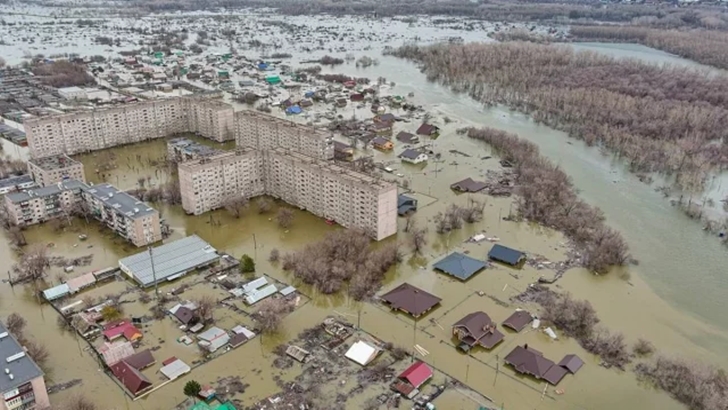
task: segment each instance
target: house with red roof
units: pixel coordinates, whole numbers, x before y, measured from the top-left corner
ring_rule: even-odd
[[[127,320],[120,320],[118,321],[112,322],[104,326],[103,336],[109,341],[112,341],[122,337],[131,342],[136,341],[142,338],[142,332],[138,329]]]
[[[419,392],[419,388],[431,378],[433,377],[433,370],[425,363],[419,361],[413,364],[399,375],[396,381],[392,384],[391,389],[410,399],[416,396]]]

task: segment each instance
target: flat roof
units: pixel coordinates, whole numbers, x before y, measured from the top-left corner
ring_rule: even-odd
[[[13,187],[21,184],[34,182],[30,175],[26,175],[14,176],[10,177],[0,180],[0,188]]]
[[[14,337],[9,334],[4,324],[0,323],[0,356],[4,362],[3,367],[7,370],[9,370],[9,374],[0,374],[0,392],[4,393],[16,388],[36,378],[43,376],[43,373],[37,364],[26,354],[24,350]]]
[[[156,283],[178,275],[183,274],[195,268],[209,264],[219,258],[216,249],[196,235],[192,235],[157,247],[152,250],[154,265],[153,273],[150,254],[147,250],[119,260],[119,266],[135,279],[143,287],[154,285],[156,276]]]
[[[155,209],[150,207],[143,202],[107,183],[88,186],[85,191],[99,200],[114,208],[119,212],[133,219],[149,216],[157,212]]]
[[[33,164],[44,170],[54,170],[59,169],[66,168],[70,166],[78,165],[81,163],[77,161],[64,154],[59,154],[61,155],[56,155],[45,157],[33,159],[29,159],[29,163]]]
[[[46,197],[58,194],[64,191],[70,190],[81,189],[86,187],[85,183],[75,180],[68,180],[57,184],[44,187],[33,188],[20,192],[11,193],[6,196],[12,203],[20,203],[36,197]]]

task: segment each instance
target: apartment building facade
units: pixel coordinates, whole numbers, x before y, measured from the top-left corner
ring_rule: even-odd
[[[257,150],[239,148],[235,151],[222,153],[217,155],[178,164],[178,171],[183,209],[190,214],[199,215],[208,211],[223,207],[225,200],[234,195],[241,195],[247,198],[263,195],[265,191],[263,179],[264,167],[263,158]]]
[[[31,159],[28,162],[28,172],[37,185],[43,187],[53,185],[66,180],[74,180],[86,182],[83,164],[63,154],[53,156]]]
[[[74,207],[81,201],[81,190],[86,186],[81,181],[69,180],[52,185],[6,194],[5,199],[5,205],[12,222],[19,226],[27,226],[45,222],[52,219],[69,215]]]
[[[223,206],[225,199],[236,194],[249,198],[265,194],[270,195],[321,217],[333,220],[345,227],[365,229],[377,241],[397,233],[397,189],[395,185],[332,164],[326,161],[279,148],[264,150],[239,149],[236,153],[230,152],[213,157],[182,163],[178,166],[183,209],[188,213],[198,215]]]
[[[300,124],[255,111],[241,111],[236,113],[236,144],[241,147],[263,150],[277,148],[293,151],[318,159],[329,160],[334,158],[334,142],[331,133],[308,126]]]
[[[44,374],[37,364],[27,355],[24,349],[4,325],[0,323],[0,354],[4,358],[3,362],[4,372],[0,376],[0,392],[2,396],[0,403],[0,410],[40,410],[50,408],[50,403],[44,378]]]
[[[12,222],[19,226],[27,226],[45,222],[55,218],[70,217],[76,207],[80,207],[91,216],[104,224],[118,235],[137,246],[145,246],[163,239],[159,213],[153,208],[108,184],[88,185],[78,180],[68,180],[51,185],[5,195],[5,205]]]
[[[118,235],[139,247],[149,245],[158,241],[162,240],[162,230],[159,212],[126,193],[107,183],[104,183],[85,187],[82,191],[82,198],[90,214]]]
[[[212,99],[211,96],[178,97],[126,104],[84,112],[80,112],[28,119],[24,121],[31,157],[36,158],[64,154],[71,155],[159,138],[178,133],[193,132],[220,142],[234,139],[235,129],[233,107],[220,101]]]

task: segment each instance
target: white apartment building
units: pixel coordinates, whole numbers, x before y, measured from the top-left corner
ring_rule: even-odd
[[[183,208],[187,213],[197,215],[224,206],[224,201],[234,195],[241,195],[249,198],[265,194],[265,187],[263,181],[264,163],[259,151],[239,148],[234,152],[228,152],[179,164],[178,169]]]
[[[377,241],[397,233],[397,190],[395,185],[337,166],[325,161],[279,148],[266,150],[240,149],[236,152],[229,152],[213,157],[182,163],[178,166],[183,209],[188,213],[198,215],[223,206],[224,200],[233,195],[241,195],[249,198],[265,194],[281,199],[321,217],[333,220],[345,227],[365,229]]]
[[[86,182],[83,164],[71,158],[64,154],[32,159],[28,160],[28,172],[37,185],[42,187],[51,185],[68,180],[77,180],[82,182]]]
[[[5,204],[12,221],[19,226],[26,226],[41,223],[54,218],[69,217],[76,206],[83,205],[92,217],[103,223],[117,234],[137,246],[145,246],[162,239],[161,222],[157,211],[140,201],[108,184],[88,185],[80,181],[70,180],[51,185],[5,195]]]
[[[34,158],[65,154],[69,155],[92,151],[164,137],[173,134],[185,132],[194,132],[206,137],[220,142],[234,139],[235,130],[233,108],[228,104],[202,96],[172,98],[126,104],[91,111],[32,118],[25,120],[24,125],[31,155]]]
[[[262,150],[276,148],[281,148],[298,152],[311,157],[327,160],[334,158],[334,146],[333,135],[329,132],[293,122],[255,111],[247,111],[235,112],[236,134],[236,142],[238,146]]]

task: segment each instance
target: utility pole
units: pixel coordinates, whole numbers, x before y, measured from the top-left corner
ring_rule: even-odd
[[[157,300],[159,300],[158,284],[156,276],[156,272],[154,264],[153,252],[153,248],[150,246],[149,248],[150,262],[155,288],[155,295]]]
[[[256,235],[253,233],[252,235],[254,243],[254,259],[257,260],[257,246]]]

